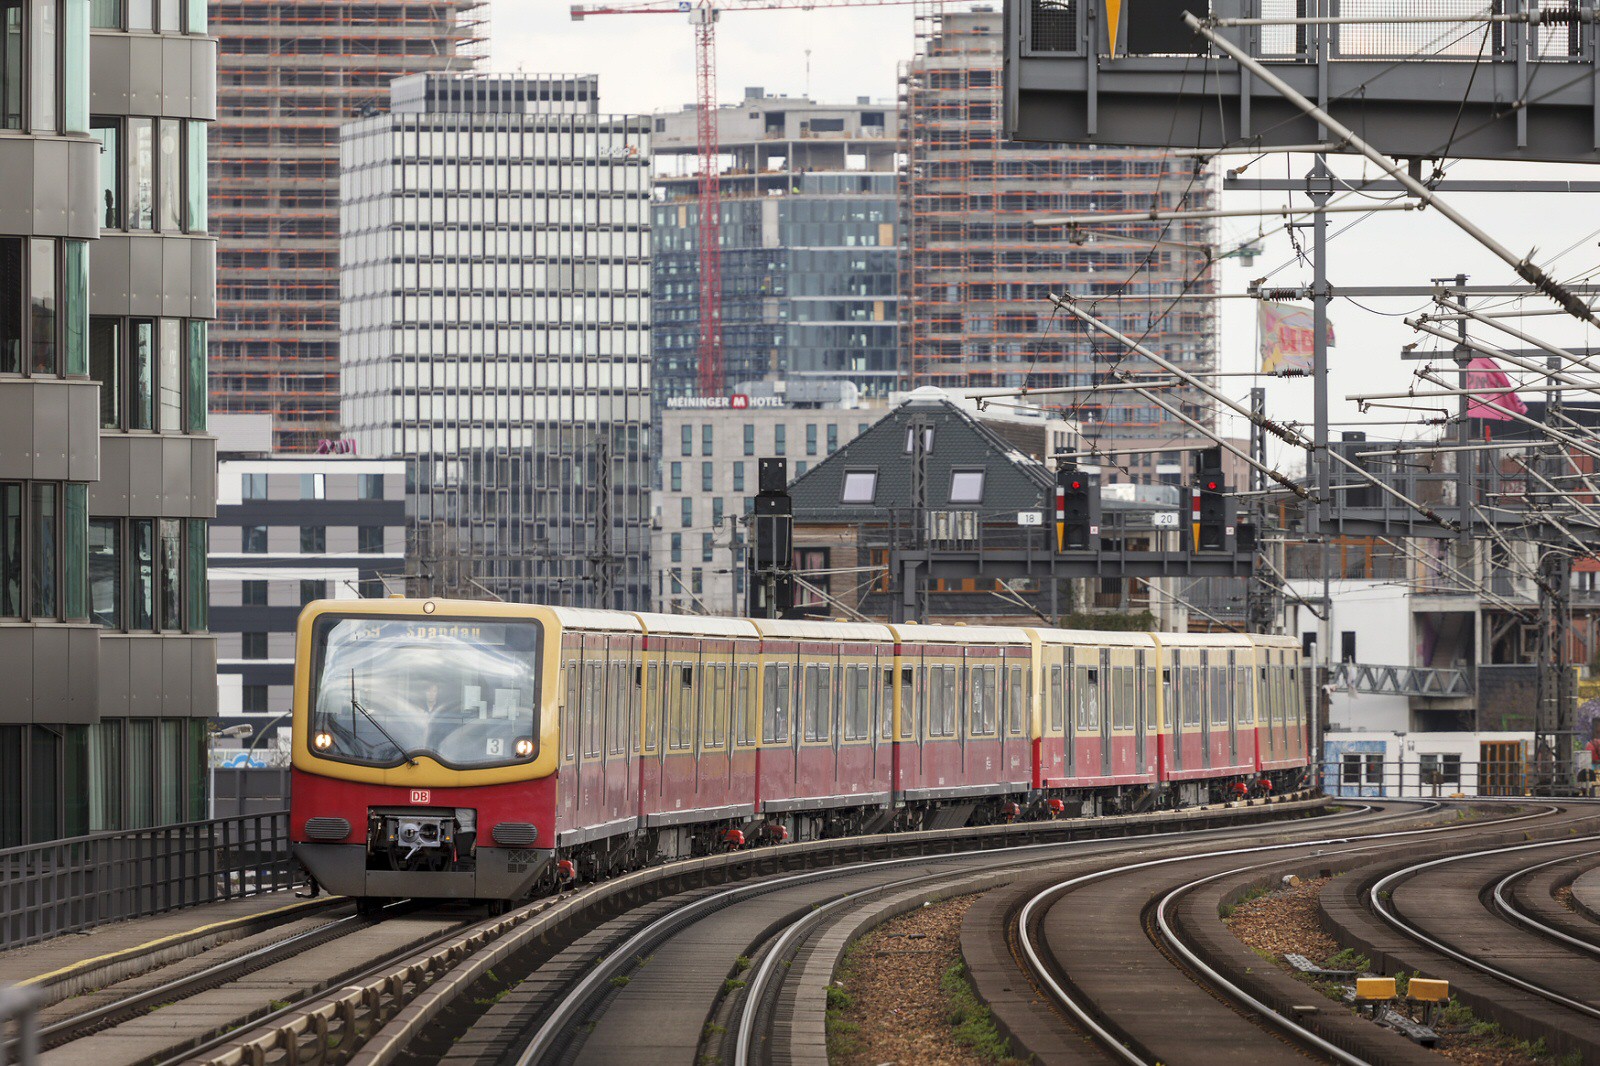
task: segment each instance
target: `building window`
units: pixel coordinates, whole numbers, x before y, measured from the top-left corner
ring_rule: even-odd
[[[809,470],[809,463],[804,460],[797,461],[795,476],[797,478],[804,475]]]
[[[923,449],[925,453],[931,454],[933,450],[934,436],[934,428],[929,426],[924,429]],[[915,428],[907,426],[905,453],[912,454],[915,447]],[[863,431],[867,428],[863,425]]]
[[[1421,785],[1459,785],[1461,780],[1461,755],[1456,753],[1419,754],[1419,771]]]
[[[242,527],[241,543],[243,553],[250,554],[266,554],[268,550],[268,527],[264,525],[251,525]]]
[[[241,498],[245,500],[264,500],[268,499],[267,475],[263,473],[243,473],[241,477]]]
[[[380,474],[360,474],[358,482],[358,490],[359,498],[365,500],[382,500],[384,496],[384,476]]]
[[[670,562],[682,562],[682,554],[683,538],[681,533],[672,533],[670,536]]]
[[[268,635],[264,632],[246,632],[241,634],[242,658],[259,660],[268,658]]]
[[[363,526],[358,528],[358,551],[362,554],[382,554],[385,549],[384,529],[380,526]]]
[[[672,492],[682,492],[682,462],[675,461],[670,464],[669,472],[670,474],[669,487]]]
[[[101,384],[101,427],[106,429],[155,430],[171,433],[204,432],[207,424],[206,332],[204,321],[175,319],[123,319],[98,317],[88,320],[85,371]],[[77,344],[70,322],[67,347],[69,369],[77,360]]]
[[[786,426],[780,423],[774,425],[774,453],[777,457],[786,455]]]
[[[97,519],[90,522],[89,539],[90,619],[103,627],[118,629],[122,626],[122,551],[121,522],[114,519]]]
[[[88,300],[87,251],[84,241],[12,238],[0,238],[0,373],[47,375],[88,373]]]
[[[300,553],[305,554],[324,554],[326,550],[326,528],[322,526],[300,526]]]
[[[733,491],[742,493],[745,489],[745,465],[741,460],[732,464],[733,468],[732,477],[732,487]]]
[[[827,454],[831,455],[837,450],[839,443],[839,428],[837,424],[828,424],[826,427],[826,446]]]
[[[90,122],[90,135],[101,143],[101,164],[99,168],[99,197],[98,208],[101,219],[101,229],[122,229],[122,124],[113,118],[106,118],[96,115]]]
[[[985,470],[954,470],[952,474],[949,502],[953,504],[960,503],[981,504],[984,492]]]
[[[701,491],[708,493],[714,491],[714,468],[712,462],[701,462]]]
[[[268,602],[268,582],[264,580],[245,580],[240,582],[241,604],[248,606],[265,606]]]
[[[756,444],[756,427],[752,424],[743,424],[743,454],[746,456],[754,456]]]
[[[24,37],[23,14],[26,5],[24,0],[5,0],[0,5],[0,34],[4,35],[0,43],[0,128],[19,130],[23,127],[23,91]]]
[[[693,455],[693,426],[686,423],[681,426],[681,455],[686,457]]]
[[[180,631],[184,625],[181,610],[182,568],[182,523],[177,519],[159,519],[160,619],[161,629],[165,631]]]
[[[90,25],[98,29],[124,29],[147,32],[203,34],[207,32],[207,5],[205,0],[159,0],[160,19],[158,24],[156,17],[157,0],[91,0]]]
[[[877,471],[845,471],[841,502],[851,504],[871,504],[875,499]]]
[[[155,228],[155,201],[156,187],[155,164],[155,122],[152,118],[130,117],[125,120],[126,160],[125,169],[128,181],[125,214],[125,223],[130,230],[150,230]]]
[[[303,474],[299,476],[300,486],[300,500],[320,500],[325,499],[326,485],[326,477],[322,474]]]
[[[256,684],[242,686],[242,694],[241,709],[242,713],[248,713],[263,714],[268,713],[268,686]]]
[[[806,424],[805,429],[805,439],[806,455],[813,456],[817,455],[818,449],[818,428],[816,424]]]
[[[681,526],[688,527],[693,524],[693,499],[686,497],[681,500]]]
[[[702,536],[702,562],[710,562],[714,561],[714,546],[713,535],[705,532]]]
[[[153,630],[155,602],[154,598],[155,578],[155,539],[154,522],[149,519],[134,519],[129,522],[130,540],[129,629],[142,631]]]
[[[692,594],[697,595],[703,593],[703,576],[701,568],[697,567],[691,569],[691,586],[690,590]]]
[[[720,528],[724,518],[724,499],[720,496],[712,498],[712,523],[714,527]]]
[[[706,424],[702,426],[702,456],[710,456],[714,454],[714,427],[710,424]]]
[[[327,598],[327,582],[323,580],[300,580],[300,604],[304,606],[314,601]]]

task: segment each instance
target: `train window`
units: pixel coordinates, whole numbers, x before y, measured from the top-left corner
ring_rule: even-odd
[[[1009,673],[1010,683],[1007,701],[1007,732],[1012,735],[1022,735],[1028,713],[1028,689],[1024,682],[1024,669],[1020,666],[1011,666]]]
[[[917,695],[919,688],[916,682],[917,672],[907,666],[901,670],[900,698],[900,737],[908,740],[917,736]]]
[[[1090,672],[1086,667],[1074,667],[1073,673],[1074,683],[1074,732],[1082,732],[1088,730],[1087,709],[1087,694],[1089,686],[1088,680]]]
[[[584,676],[583,702],[580,711],[583,728],[583,752],[586,758],[594,758],[600,755],[600,730],[604,696],[604,680],[599,662],[585,662],[584,667]]]
[[[957,679],[956,667],[951,666],[936,666],[931,669],[930,686],[928,693],[928,717],[927,730],[929,736],[950,736],[954,734],[954,720],[957,701],[956,691]]]
[[[819,739],[818,730],[819,726],[818,719],[821,705],[818,688],[818,665],[809,663],[803,668],[801,688],[801,701],[804,712],[803,740],[812,741]]]
[[[668,746],[673,749],[684,749],[692,746],[691,719],[694,713],[693,680],[693,669],[690,664],[675,664],[673,682],[668,684]]]
[[[1141,696],[1145,713],[1145,727],[1147,732],[1152,733],[1158,729],[1157,716],[1157,709],[1158,697],[1156,685],[1156,671],[1152,668],[1146,668],[1142,671],[1143,689]]]
[[[709,750],[720,749],[725,746],[727,734],[726,730],[728,709],[727,670],[726,665],[718,664],[709,668],[710,680],[710,691],[705,714],[704,746]]]
[[[1181,697],[1181,723],[1184,728],[1198,728],[1201,723],[1202,697],[1200,689],[1200,667],[1184,666],[1179,668]]]
[[[610,678],[607,693],[605,733],[608,753],[620,754],[624,751],[627,738],[624,709],[628,695],[633,690],[626,685],[627,664],[623,662],[612,662],[609,669]]]
[[[871,703],[871,669],[864,666],[848,669],[845,684],[845,692],[847,701],[844,728],[844,738],[858,740],[869,738],[871,729],[870,717]]]
[[[655,752],[657,745],[657,736],[662,694],[659,685],[659,669],[657,663],[651,662],[648,666],[648,680],[644,703],[644,751]]]
[[[1213,725],[1226,725],[1230,717],[1230,703],[1228,693],[1228,673],[1226,668],[1220,665],[1209,669],[1210,695],[1210,720]]]
[[[885,740],[892,740],[894,733],[893,719],[894,715],[894,669],[882,669],[881,674],[881,683],[879,695],[879,738]]]
[[[567,664],[563,701],[562,728],[564,736],[563,746],[565,759],[569,761],[576,757],[578,730],[577,708],[579,701],[579,679],[578,666],[576,660],[569,660]]]
[[[1115,703],[1112,708],[1113,720],[1113,728],[1120,730],[1131,730],[1135,727],[1137,710],[1136,681],[1133,668],[1129,667],[1114,667]]]
[[[787,743],[789,739],[789,727],[791,708],[790,668],[787,664],[767,666],[764,684],[764,708],[763,741],[767,743]]]
[[[1052,734],[1063,732],[1064,726],[1064,715],[1065,697],[1062,671],[1062,667],[1058,665],[1052,665],[1050,674],[1049,721]]]
[[[970,669],[972,695],[970,703],[969,728],[969,735],[980,736],[992,734],[996,715],[994,687],[993,683],[994,667],[977,666]]]
[[[733,670],[732,711],[734,726],[734,741],[736,746],[744,746],[752,742],[751,724],[748,718],[748,665],[738,663]]]
[[[1251,686],[1251,671],[1247,668],[1237,668],[1234,674],[1235,688],[1235,698],[1237,705],[1237,721],[1241,724],[1254,724],[1253,701]]]

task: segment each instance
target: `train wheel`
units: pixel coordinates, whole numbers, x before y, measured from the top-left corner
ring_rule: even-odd
[[[357,899],[356,904],[357,914],[363,917],[381,917],[382,910],[389,901],[381,897],[362,897]]]

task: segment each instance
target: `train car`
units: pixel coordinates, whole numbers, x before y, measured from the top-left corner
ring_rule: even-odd
[[[1300,645],[1293,637],[1257,635],[1250,638],[1256,649],[1255,676],[1255,703],[1257,710],[1256,766],[1262,772],[1303,770],[1307,763],[1307,707]]]
[[[759,754],[758,799],[760,812],[792,837],[858,831],[891,806],[893,750],[883,723],[893,724],[894,702],[895,640],[889,627],[866,623],[793,620],[755,620],[751,623],[762,637],[762,693],[768,707]]]
[[[1205,802],[1221,786],[1246,779],[1255,769],[1254,709],[1250,694],[1250,671],[1255,663],[1255,648],[1246,636],[1233,634],[1151,634],[1159,653],[1162,699],[1162,737],[1158,778],[1170,786],[1181,803]],[[1242,701],[1239,696],[1241,686],[1246,690]]]
[[[1036,684],[1033,667],[1033,643],[1026,631],[1001,627],[949,625],[892,625],[899,649],[898,660],[902,680],[894,774],[895,799],[913,812],[907,825],[962,825],[975,815],[982,821],[994,821],[1032,788],[1032,721]]]
[[[1031,631],[1038,642],[1041,683],[1047,713],[1041,717],[1038,786],[1044,789],[1113,787],[1115,791],[1146,791],[1156,782],[1159,696],[1155,680],[1156,644],[1147,634],[1071,631],[1046,629]]]
[[[561,775],[560,666],[563,649],[590,632],[609,632],[620,620],[609,614],[497,603],[405,600],[314,601],[301,614],[297,643],[293,716],[291,840],[295,856],[322,889],[372,902],[410,896],[505,900],[525,896],[555,851],[560,833],[586,816],[558,804],[558,787],[577,788],[576,774]]]
[[[641,675],[644,694],[642,735],[635,747],[639,752],[639,825],[646,831],[624,861],[645,861],[658,855],[686,853],[712,845],[722,824],[750,819],[755,813],[759,749],[751,724],[761,647],[760,636],[752,622],[741,619],[644,614],[620,616],[639,619],[647,638]]]

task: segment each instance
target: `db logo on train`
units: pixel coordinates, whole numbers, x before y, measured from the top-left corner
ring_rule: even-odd
[[[422,790],[414,789],[410,791],[410,802],[414,804],[429,804],[431,795],[430,790]]]

